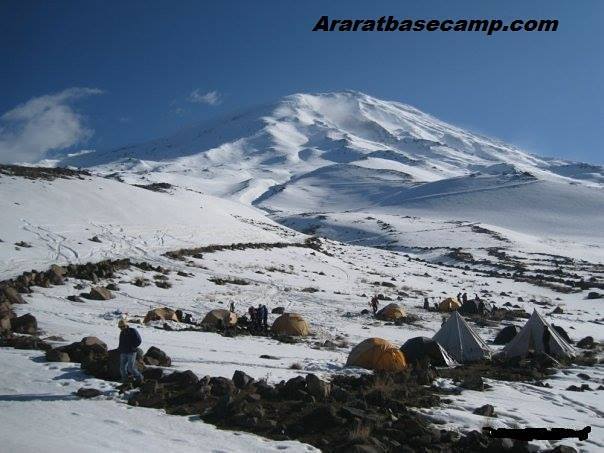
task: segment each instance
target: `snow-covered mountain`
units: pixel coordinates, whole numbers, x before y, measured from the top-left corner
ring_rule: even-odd
[[[404,104],[376,99],[360,92],[346,91],[335,93],[290,95],[274,103],[186,128],[171,136],[136,145],[67,157],[59,161],[60,165],[95,168],[98,173],[114,175],[128,182],[166,182],[268,209],[276,218],[310,212],[336,212],[351,211],[404,215],[411,214],[433,218],[477,221],[530,234],[599,237],[593,227],[604,220],[604,167],[535,156],[505,143],[460,129]]]

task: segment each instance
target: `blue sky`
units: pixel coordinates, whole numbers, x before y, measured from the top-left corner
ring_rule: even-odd
[[[604,7],[600,1],[423,1],[195,1],[4,1],[0,5],[0,161],[35,160],[43,150],[106,149],[162,136],[188,124],[296,92],[318,92],[354,89],[382,98],[408,103],[451,123],[514,143],[532,152],[604,164],[601,146],[604,95],[603,42]],[[554,33],[500,33],[489,37],[480,33],[312,33],[311,28],[322,14],[337,18],[372,18],[384,15],[415,19],[448,18],[557,18],[560,22],[559,30]]]

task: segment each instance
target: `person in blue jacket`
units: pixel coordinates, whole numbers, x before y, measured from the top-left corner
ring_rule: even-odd
[[[120,329],[118,352],[120,353],[120,371],[123,383],[127,383],[129,375],[131,373],[135,380],[139,384],[143,382],[143,377],[137,368],[136,363],[137,350],[142,342],[140,335],[136,329],[129,327],[127,321],[121,318],[117,325]]]

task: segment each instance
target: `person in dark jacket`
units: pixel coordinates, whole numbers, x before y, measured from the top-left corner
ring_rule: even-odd
[[[268,309],[266,305],[262,305],[262,326],[264,330],[267,330],[268,328]]]
[[[378,295],[374,295],[371,300],[370,303],[370,305],[373,311],[374,315],[377,313],[379,305],[379,300]]]
[[[464,304],[468,302],[468,298],[467,293],[464,292],[462,295],[462,304]]]
[[[136,329],[129,327],[125,319],[121,319],[118,323],[121,333],[120,331],[118,350],[120,354],[120,371],[123,383],[127,383],[130,373],[138,384],[143,382],[143,377],[137,368],[136,363],[137,350],[142,342],[140,335]]]

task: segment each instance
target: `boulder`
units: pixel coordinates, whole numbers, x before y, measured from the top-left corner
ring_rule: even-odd
[[[197,384],[199,381],[198,377],[191,370],[187,370],[182,372],[175,372],[164,376],[161,380],[162,383],[178,385],[180,387],[185,387]]]
[[[114,297],[111,292],[111,291],[107,289],[102,287],[97,286],[91,288],[90,293],[85,296],[88,298],[94,300],[109,300],[113,298]]]
[[[604,296],[604,294],[601,294],[597,292],[589,292],[587,296],[587,299],[596,299],[603,298]]]
[[[89,337],[85,337],[81,340],[82,348],[85,350],[91,350],[101,352],[107,351],[107,345],[103,341],[96,337],[92,336],[87,336]]]
[[[14,318],[15,316],[10,303],[7,301],[0,303],[0,318]]]
[[[13,318],[10,321],[11,326],[11,330],[16,333],[20,333],[24,334],[35,335],[37,331],[37,322],[36,318],[32,315],[28,313],[19,317]]]
[[[143,361],[146,365],[167,367],[171,366],[171,358],[163,351],[155,346],[151,346],[148,350],[143,357]]]
[[[0,318],[0,333],[5,333],[10,332],[11,328],[11,318],[7,317],[2,317],[4,318]]]
[[[210,379],[211,391],[212,395],[220,397],[225,396],[231,396],[236,393],[236,388],[234,383],[230,379],[222,377],[213,377]]]
[[[560,306],[558,306],[550,313],[555,314],[563,314],[564,312],[563,308]]]
[[[593,349],[595,345],[594,338],[591,336],[587,336],[577,342],[577,347],[584,349]]]
[[[66,353],[57,349],[53,349],[46,351],[45,356],[47,361],[52,362],[70,362],[71,360],[69,354]]]
[[[504,345],[510,342],[518,333],[520,329],[514,325],[510,325],[503,328],[497,335],[494,340],[494,344],[499,345]]]
[[[467,375],[463,380],[460,385],[462,388],[470,390],[483,391],[485,390],[485,385],[483,380],[481,376],[471,375]]]
[[[308,374],[306,377],[306,384],[307,392],[312,396],[318,401],[323,401],[327,400],[330,394],[331,388],[330,384],[322,380],[313,374]]]
[[[273,314],[283,314],[285,312],[285,308],[283,307],[276,307],[271,310],[272,315]]]
[[[489,404],[487,404],[478,408],[473,411],[474,414],[481,415],[487,417],[492,417],[495,415],[495,411],[493,406]]]
[[[292,399],[297,399],[299,395],[298,392],[299,390],[306,391],[306,381],[304,377],[300,376],[295,377],[290,379],[281,386],[281,393],[285,398]]]
[[[60,285],[64,284],[64,277],[66,272],[65,269],[53,263],[47,273],[48,278],[53,285]]]
[[[74,302],[78,302],[81,303],[85,301],[79,296],[75,295],[69,295],[68,297],[67,295],[67,300]]]
[[[254,382],[254,379],[250,376],[243,372],[243,371],[238,370],[234,372],[234,374],[232,380],[234,384],[237,388],[242,389]]]
[[[11,304],[25,304],[26,302],[14,287],[10,286],[5,286],[7,287],[2,288],[0,295],[0,300],[7,300]]]
[[[146,315],[143,321],[146,324],[153,321],[169,320],[174,321],[178,321],[175,311],[169,308],[165,307],[160,307],[149,311]]]
[[[76,393],[77,396],[83,398],[93,398],[101,395],[102,393],[100,390],[92,388],[80,388]]]

